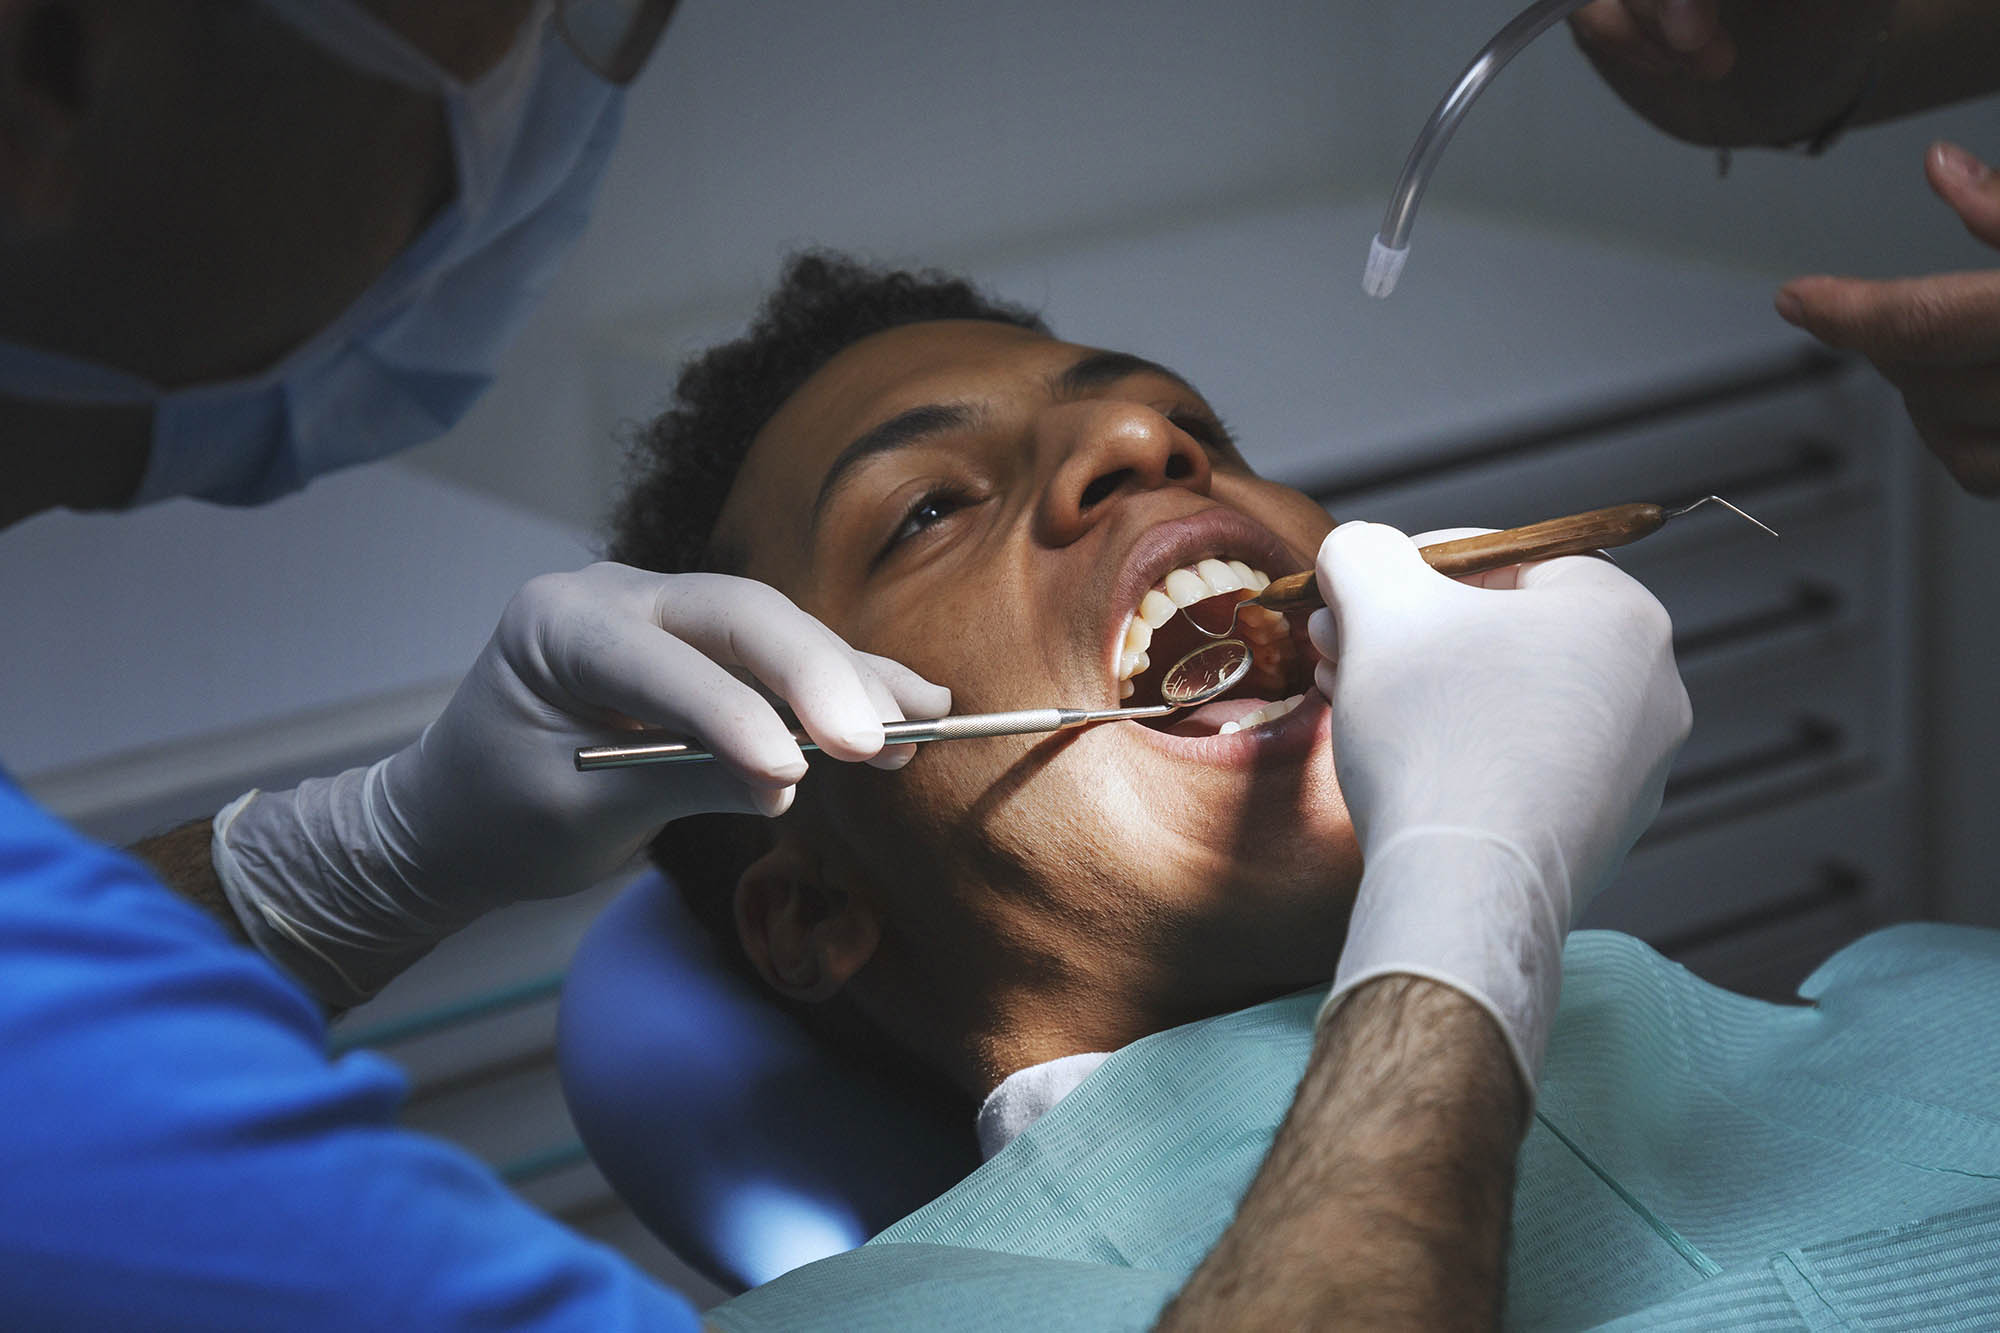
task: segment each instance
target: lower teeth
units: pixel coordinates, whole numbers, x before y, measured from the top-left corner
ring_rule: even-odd
[[[1251,728],[1287,715],[1303,702],[1304,694],[1300,693],[1279,701],[1268,704],[1238,719],[1223,723],[1218,730],[1218,734],[1230,734]]]

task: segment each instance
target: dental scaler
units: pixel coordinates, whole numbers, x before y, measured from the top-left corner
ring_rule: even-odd
[[[1552,25],[1583,6],[1589,0],[1539,0],[1506,25],[1469,64],[1426,122],[1407,158],[1379,232],[1372,241],[1362,281],[1363,290],[1371,297],[1385,299],[1395,288],[1407,256],[1418,203],[1444,149],[1473,102],[1498,73],[1516,54]]]
[[[1525,562],[1586,553],[1632,543],[1659,530],[1667,522],[1709,503],[1719,504],[1775,538],[1778,533],[1720,496],[1710,495],[1671,511],[1650,503],[1623,504],[1537,522],[1533,524],[1424,546],[1418,553],[1433,570],[1451,577],[1462,577]],[[1312,570],[1272,580],[1261,592],[1234,603],[1229,624],[1219,631],[1202,625],[1184,606],[1180,615],[1210,639],[1227,640],[1234,631],[1237,611],[1253,604],[1283,613],[1309,611],[1325,605]]]

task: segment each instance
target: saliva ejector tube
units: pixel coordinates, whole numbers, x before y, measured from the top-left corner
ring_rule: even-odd
[[[1362,281],[1363,290],[1372,298],[1386,298],[1395,288],[1407,256],[1418,203],[1443,150],[1476,98],[1500,71],[1520,51],[1544,31],[1589,0],[1538,0],[1505,26],[1469,64],[1426,122],[1405,162],[1379,232],[1372,241]]]

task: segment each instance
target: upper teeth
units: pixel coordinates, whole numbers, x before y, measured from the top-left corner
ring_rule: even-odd
[[[1146,593],[1127,622],[1119,646],[1117,681],[1127,682],[1150,667],[1148,653],[1154,630],[1176,615],[1180,608],[1220,594],[1241,590],[1262,591],[1271,581],[1269,576],[1242,561],[1207,558],[1167,573],[1160,583]],[[1255,625],[1259,632],[1255,637],[1268,637],[1275,627],[1261,622],[1265,619],[1282,622],[1280,614],[1259,608],[1244,608],[1240,628]]]

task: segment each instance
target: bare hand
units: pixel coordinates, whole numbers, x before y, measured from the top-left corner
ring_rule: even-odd
[[[1604,63],[1621,63],[1657,76],[1713,82],[1729,74],[1737,59],[1736,43],[1720,23],[1719,0],[1595,0],[1571,16],[1572,30],[1578,42],[1594,59]]]
[[[1797,278],[1780,289],[1775,303],[1780,315],[1832,346],[1861,352],[1900,390],[1916,428],[1961,486],[1978,495],[2000,495],[2000,268],[1885,281],[1827,276]],[[2000,249],[2000,175],[1954,144],[1936,143],[1926,155],[1926,174],[1934,190],[1955,210],[1969,231],[1988,245]]]
[[[1881,39],[1895,0],[1596,0],[1571,16],[1572,35],[1609,87],[1637,113],[1667,134],[1693,144],[1721,147],[1782,145],[1810,139],[1834,123],[1862,123],[1875,110],[1856,103],[1874,89]]]

